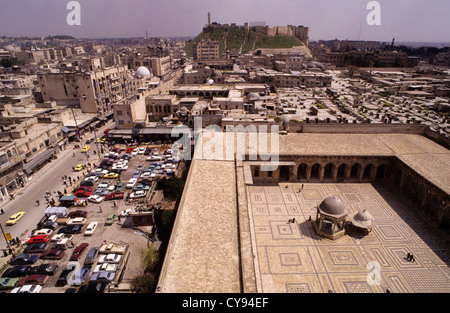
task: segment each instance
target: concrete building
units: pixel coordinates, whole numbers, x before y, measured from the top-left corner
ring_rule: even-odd
[[[193,56],[195,61],[202,61],[217,60],[220,58],[219,49],[219,45],[218,41],[214,41],[201,39],[193,44]]]

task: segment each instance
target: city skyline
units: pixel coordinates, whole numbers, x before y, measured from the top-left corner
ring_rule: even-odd
[[[0,14],[1,36],[20,37],[20,36],[41,37],[52,35],[68,35],[80,38],[103,38],[144,37],[147,30],[149,37],[193,37],[200,33],[207,20],[207,13],[211,12],[211,22],[226,23],[235,23],[241,25],[245,22],[264,21],[268,26],[283,25],[303,25],[311,28],[310,37],[312,41],[321,39],[326,40],[335,39],[389,41],[396,37],[396,42],[450,42],[450,35],[439,30],[450,28],[450,9],[445,0],[399,0],[393,1],[379,0],[380,7],[381,25],[368,26],[366,19],[370,12],[367,8],[368,0],[338,0],[334,1],[324,0],[313,1],[309,0],[283,0],[279,1],[267,0],[238,0],[221,1],[187,0],[155,1],[136,0],[128,1],[110,0],[106,6],[103,0],[79,0],[81,17],[81,25],[69,26],[65,19],[70,12],[66,7],[70,1],[61,1],[56,5],[47,0],[34,1],[24,0],[19,2],[6,2],[2,4],[3,9]]]

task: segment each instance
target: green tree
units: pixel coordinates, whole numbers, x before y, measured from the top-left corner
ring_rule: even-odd
[[[136,277],[132,280],[131,285],[132,292],[139,293],[152,293],[155,291],[157,282],[155,274],[151,273],[147,273]]]
[[[10,68],[16,65],[20,65],[24,64],[24,62],[14,57],[8,57],[0,60],[0,65],[5,68]]]
[[[157,250],[152,247],[145,249],[142,252],[143,261],[145,269],[145,272],[154,272],[158,265],[160,258],[160,256],[158,250]]]
[[[176,199],[180,197],[181,197],[183,190],[184,186],[184,182],[183,179],[173,176],[170,177],[170,178],[164,181],[163,189],[164,193],[165,196],[172,199]]]

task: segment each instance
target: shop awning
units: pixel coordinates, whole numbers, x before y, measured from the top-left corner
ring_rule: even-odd
[[[47,160],[55,154],[56,150],[52,148],[52,149],[47,150],[38,155],[29,162],[23,165],[23,171],[27,173],[28,174],[35,168]]]

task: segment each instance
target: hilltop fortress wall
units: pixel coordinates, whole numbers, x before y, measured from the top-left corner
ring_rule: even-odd
[[[263,34],[270,37],[279,36],[287,36],[296,37],[301,40],[307,46],[309,46],[309,27],[305,27],[301,25],[297,26],[290,25],[284,26],[277,26],[271,27],[267,26],[249,26],[248,22],[243,25],[236,25],[235,23],[229,24],[222,24],[214,23],[205,26],[203,30],[209,32],[216,30],[222,30],[229,31],[234,29],[238,29],[242,30],[246,32],[251,31]]]

